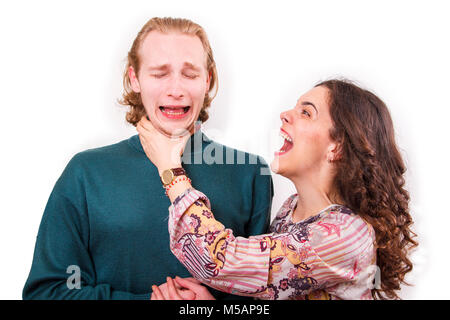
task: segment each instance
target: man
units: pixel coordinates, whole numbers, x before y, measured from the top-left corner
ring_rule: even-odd
[[[165,282],[167,276],[191,276],[170,252],[167,221],[170,202],[164,193],[158,171],[146,156],[137,134],[128,139],[112,145],[80,152],[73,157],[56,183],[48,201],[38,233],[32,267],[23,291],[23,299],[150,299],[151,285]],[[195,125],[196,120],[203,122],[209,118],[207,112],[217,85],[217,74],[211,49],[205,32],[200,26],[186,19],[152,18],[139,32],[128,55],[128,63],[124,76],[125,91],[121,102],[130,107],[126,120],[135,126],[143,116],[147,117],[161,133],[172,135],[188,129],[191,135],[183,154],[183,166],[200,190],[209,190],[208,196],[214,204],[215,215],[238,236],[248,236],[267,232],[272,196],[272,182],[265,163],[259,158],[218,144],[206,137]],[[226,298],[224,294],[212,291],[216,298]]]

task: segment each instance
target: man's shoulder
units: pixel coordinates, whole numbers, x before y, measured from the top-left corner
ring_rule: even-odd
[[[82,188],[86,185],[92,185],[98,183],[103,184],[103,186],[110,184],[115,179],[126,177],[130,174],[138,170],[136,164],[142,164],[143,155],[132,146],[129,141],[132,137],[114,143],[92,148],[88,148],[73,155],[68,162],[57,181],[54,188],[60,192],[70,197],[70,193],[77,187]]]
[[[117,159],[124,159],[122,158],[128,156],[132,153],[132,149],[129,143],[130,138],[114,143],[98,147],[90,148],[84,150],[77,153],[73,156],[69,162],[68,167],[84,167],[98,164],[103,166],[107,165],[111,161]]]
[[[128,151],[129,153],[129,143],[128,143],[131,138],[127,138],[118,142],[113,143],[97,147],[85,149],[77,154],[88,157],[90,156],[101,155],[116,154],[124,151]]]

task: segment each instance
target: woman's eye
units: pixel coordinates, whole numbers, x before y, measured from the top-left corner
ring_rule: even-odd
[[[302,112],[302,114],[304,114],[309,117],[310,117],[310,113],[305,109],[303,109]]]
[[[157,78],[161,78],[165,76],[167,74],[165,73],[159,73],[155,74],[152,74],[153,77]]]

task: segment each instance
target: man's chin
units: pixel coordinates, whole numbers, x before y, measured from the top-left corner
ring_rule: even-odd
[[[191,135],[194,131],[194,126],[192,123],[192,125],[188,127],[182,126],[183,127],[175,126],[164,126],[162,125],[157,127],[157,130],[166,136],[171,137],[179,137],[187,135]]]

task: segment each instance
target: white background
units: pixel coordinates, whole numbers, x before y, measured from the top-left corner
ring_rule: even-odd
[[[126,55],[136,34],[148,19],[154,16],[169,16],[190,18],[204,27],[209,36],[219,71],[219,92],[213,103],[204,131],[211,137],[232,147],[263,155],[269,162],[278,145],[276,136],[280,125],[279,113],[295,104],[297,98],[319,81],[334,77],[347,77],[372,90],[386,102],[391,111],[396,129],[397,140],[408,167],[407,184],[411,194],[411,211],[421,247],[412,255],[415,266],[407,279],[415,286],[402,288],[401,295],[404,299],[450,299],[448,269],[450,260],[447,247],[450,222],[447,195],[449,176],[448,167],[449,87],[450,63],[448,10],[445,1],[223,1],[79,1],[15,1],[0,5],[1,136],[0,195],[0,299],[19,299],[31,265],[36,235],[43,211],[54,184],[71,157],[79,151],[118,142],[136,133],[124,120],[125,108],[116,103],[122,92],[122,75]],[[274,175],[275,190],[274,211],[294,190],[290,182]]]

